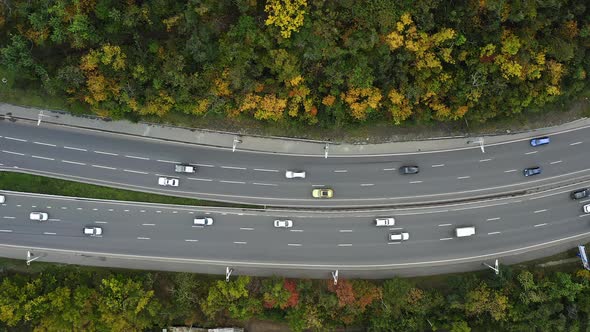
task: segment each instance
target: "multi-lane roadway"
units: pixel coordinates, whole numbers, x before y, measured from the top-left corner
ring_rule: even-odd
[[[431,265],[448,265],[468,261],[476,261],[540,249],[558,242],[581,238],[590,235],[590,214],[584,213],[582,208],[590,199],[576,201],[570,199],[569,192],[579,187],[569,187],[520,197],[466,204],[378,211],[334,212],[314,212],[203,208],[89,200],[5,192],[6,202],[0,206],[0,243],[33,248],[52,248],[81,252],[186,259],[194,263],[244,267],[255,267],[278,274],[283,269],[320,270],[338,269],[361,272],[387,270],[397,274],[396,269],[418,268]],[[473,225],[478,230],[474,236],[463,239],[456,238],[453,233],[455,227]],[[387,234],[401,230],[410,233],[410,239],[401,243],[388,242]],[[395,216],[396,224],[391,227],[375,227],[374,218],[380,216]],[[101,237],[89,237],[82,234],[83,226],[100,226],[104,232]],[[213,226],[194,226],[192,220],[199,216],[206,216],[214,218]],[[48,212],[50,220],[42,222],[29,220],[30,211]],[[293,228],[279,229],[273,226],[274,219],[293,219]]]
[[[0,122],[0,167],[9,170],[16,170],[116,187],[212,200],[280,206],[317,207],[354,207],[417,203],[440,202],[514,192],[544,184],[590,177],[590,166],[585,139],[590,132],[590,127],[553,134],[551,144],[534,148],[529,145],[528,139],[486,146],[485,155],[475,148],[463,147],[452,150],[424,153],[382,155],[373,157],[316,157],[247,152],[135,138],[127,136],[51,126],[37,126],[23,122],[12,123]],[[312,199],[311,190],[327,186],[334,190],[334,198],[327,200]],[[174,166],[179,163],[189,163],[199,168],[195,174],[179,175],[174,172]],[[158,176],[176,176],[181,184],[177,187],[158,187]],[[420,173],[415,175],[399,175],[398,168],[404,165],[420,165]],[[529,178],[523,176],[522,169],[540,165],[544,171],[541,175]],[[306,170],[306,179],[285,179],[285,170]]]
[[[590,235],[590,215],[581,210],[589,199],[571,200],[568,195],[573,190],[590,186],[590,166],[585,139],[590,127],[553,133],[550,144],[532,148],[527,139],[487,145],[484,152],[468,147],[432,152],[357,157],[353,156],[329,157],[247,152],[154,140],[62,127],[0,122],[0,169],[25,172],[123,188],[180,196],[263,205],[317,208],[332,207],[331,211],[309,210],[250,210],[172,206],[65,198],[5,192],[6,202],[0,205],[0,245],[28,248],[40,251],[54,249],[100,256],[116,255],[165,263],[175,260],[201,267],[226,266],[258,269],[269,274],[285,271],[324,271],[329,268],[354,271],[360,276],[369,276],[376,271],[395,274],[399,271],[456,264],[537,251],[563,243],[582,240]],[[322,200],[311,198],[313,188],[333,188],[335,198]],[[454,236],[454,228],[475,225],[477,233],[462,240]],[[198,167],[195,174],[175,174],[174,167],[182,162]],[[102,237],[88,237],[81,233],[84,226],[102,226]],[[374,227],[375,217],[395,217],[396,225],[389,227]],[[179,187],[164,187],[157,185],[160,176],[179,178]],[[401,175],[398,170],[403,165],[420,165],[420,174]],[[409,232],[409,241],[388,242],[388,233]],[[28,220],[30,211],[47,212],[50,220],[41,222]],[[192,220],[198,216],[213,217],[213,226],[194,226]],[[275,219],[293,219],[293,228],[279,229],[272,226]],[[522,169],[540,165],[543,174],[524,178]],[[306,179],[286,179],[286,170],[305,170]]]

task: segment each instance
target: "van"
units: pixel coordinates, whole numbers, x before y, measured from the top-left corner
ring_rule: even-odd
[[[193,224],[199,226],[208,226],[213,224],[213,219],[210,217],[199,217],[194,219]]]
[[[375,221],[375,226],[394,226],[395,224],[395,219],[392,217],[385,217],[381,218],[376,218]]]
[[[474,226],[471,226],[467,227],[460,227],[455,229],[455,233],[456,237],[466,237],[471,236],[475,234],[475,228]]]

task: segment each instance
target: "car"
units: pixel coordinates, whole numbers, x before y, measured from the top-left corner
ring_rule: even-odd
[[[583,206],[583,211],[586,213],[590,213],[590,204],[587,204]]]
[[[476,232],[476,230],[474,226],[469,226],[465,227],[459,227],[455,229],[455,233],[456,237],[468,237],[474,235]]]
[[[405,241],[409,239],[409,233],[405,232],[393,232],[395,233],[391,233],[388,235],[388,239],[389,241],[398,242]]]
[[[524,176],[527,176],[525,177],[541,174],[541,167],[532,167],[530,168],[525,168],[523,171]]]
[[[590,196],[590,189],[584,188],[586,189],[581,189],[571,192],[570,197],[575,200],[582,199],[587,197]]]
[[[333,190],[329,188],[317,188],[312,190],[312,196],[315,198],[322,198],[320,199],[327,198],[325,199],[334,197],[333,196]]]
[[[50,218],[48,218],[48,214],[44,212],[31,212],[30,215],[30,220],[39,221],[46,221]]]
[[[196,171],[196,167],[188,164],[177,164],[179,165],[175,165],[175,172],[180,173],[195,173]]]
[[[196,217],[198,218],[194,218],[193,223],[194,225],[201,226],[209,226],[213,224],[213,218],[209,217]]]
[[[302,178],[303,180],[306,176],[306,172],[305,171],[301,171],[287,170],[285,174],[285,177],[289,179],[298,178]]]
[[[417,166],[403,166],[401,167],[400,167],[399,171],[402,175],[413,174],[418,174],[419,172],[419,167]]]
[[[395,224],[395,219],[392,217],[383,217],[379,218],[376,218],[375,221],[375,226],[394,226]]]
[[[274,223],[274,227],[279,228],[290,228],[294,225],[293,224],[292,220],[275,220]]]
[[[542,145],[545,145],[550,143],[550,138],[548,137],[541,137],[537,138],[534,138],[530,140],[530,145],[534,147]]]
[[[175,178],[159,177],[158,182],[159,185],[164,186],[169,186],[178,187],[179,183],[179,180]]]
[[[102,228],[101,227],[93,226],[87,226],[83,228],[83,234],[88,236],[95,237],[102,236],[103,232]]]
[[[0,204],[6,203],[5,202],[5,196],[4,195],[0,195]]]

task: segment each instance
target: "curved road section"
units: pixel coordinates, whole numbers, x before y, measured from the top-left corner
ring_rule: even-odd
[[[551,144],[531,148],[528,138],[485,146],[485,154],[476,147],[462,147],[436,152],[394,154],[358,158],[353,156],[330,158],[247,152],[146,139],[50,125],[37,126],[27,122],[8,123],[0,121],[0,169],[7,171],[19,171],[121,188],[172,195],[222,201],[277,206],[308,207],[353,207],[436,203],[513,194],[545,185],[584,180],[590,176],[590,160],[585,139],[590,133],[590,128],[584,127],[551,134]],[[313,199],[311,193],[316,188],[332,188],[335,196],[330,199]],[[166,187],[158,185],[158,177],[173,177],[179,180],[179,187]],[[175,165],[185,163],[196,167],[197,172],[190,174],[175,173]],[[401,175],[399,169],[406,165],[419,165],[419,174]],[[523,169],[528,167],[542,167],[542,174],[530,177],[523,176]],[[306,178],[289,179],[284,176],[287,170],[306,171]]]
[[[59,262],[61,255],[72,255],[89,258],[86,264],[149,268],[156,266],[165,269],[220,273],[226,266],[252,274],[266,275],[273,274],[320,277],[337,268],[349,276],[380,277],[403,273],[410,274],[437,273],[469,263],[462,269],[473,269],[481,266],[481,262],[495,258],[520,259],[546,255],[547,249],[579,242],[590,235],[590,213],[582,212],[582,206],[589,203],[589,199],[576,201],[569,198],[570,191],[579,188],[572,186],[521,197],[466,204],[392,210],[309,213],[298,211],[269,211],[176,206],[70,198],[0,191],[7,199],[0,207],[0,243],[6,256],[12,249],[24,258],[25,250],[31,250],[43,260]],[[456,238],[456,227],[474,226],[477,234],[466,238]],[[86,226],[102,227],[104,233],[98,237],[85,236],[81,230]],[[375,227],[376,217],[394,217],[396,225]],[[34,211],[48,213],[48,221],[30,221],[29,214]],[[400,242],[389,240],[389,234],[407,232],[410,239]],[[211,217],[215,222],[209,226],[194,225],[193,219]],[[273,222],[277,220],[293,220],[292,228],[275,228]]]

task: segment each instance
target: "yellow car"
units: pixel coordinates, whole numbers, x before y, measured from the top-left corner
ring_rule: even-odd
[[[333,196],[334,191],[332,189],[326,188],[316,188],[318,189],[313,189],[312,194],[313,197],[316,198],[332,198]]]

